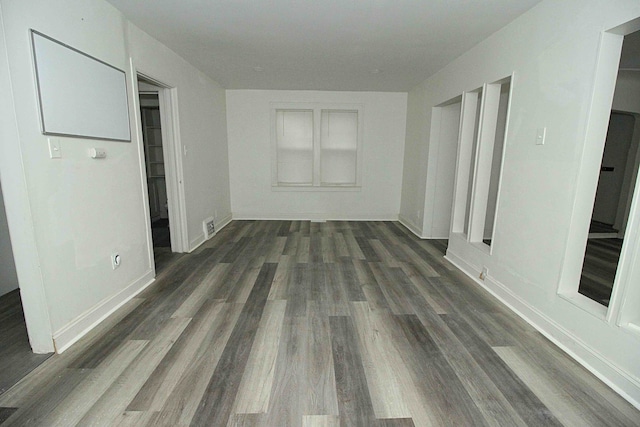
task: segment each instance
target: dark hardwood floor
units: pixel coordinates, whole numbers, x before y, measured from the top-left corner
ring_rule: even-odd
[[[169,221],[169,219],[160,219],[152,220],[151,224],[152,230],[152,236],[153,244],[154,248],[162,247],[165,248],[171,248]]]
[[[50,358],[0,398],[0,418],[7,425],[71,426],[75,425],[260,426],[555,426],[640,425],[640,413],[624,400],[442,258],[445,242],[420,241],[396,222],[234,221],[193,253],[181,257],[159,273],[156,283],[125,305],[65,353]]]
[[[155,263],[156,277],[160,275],[164,270],[172,265],[181,257],[184,255],[180,253],[176,253],[172,252],[170,247],[154,247],[154,259]]]
[[[48,358],[52,354],[36,354],[32,353],[28,338],[19,290],[17,289],[0,297],[0,395],[1,395]],[[0,410],[0,423],[9,412]]]

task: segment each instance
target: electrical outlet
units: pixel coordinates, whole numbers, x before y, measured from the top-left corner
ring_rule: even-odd
[[[111,255],[111,259],[112,269],[114,270],[118,268],[120,266],[121,262],[121,257],[118,253],[114,253]]]
[[[479,277],[481,280],[485,280],[488,274],[488,269],[485,265],[482,269],[482,270]]]

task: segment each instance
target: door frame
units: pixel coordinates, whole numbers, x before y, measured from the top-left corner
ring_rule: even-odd
[[[139,77],[159,88],[158,94],[160,110],[165,170],[165,181],[167,189],[168,203],[168,213],[170,226],[171,248],[172,252],[188,252],[189,246],[187,228],[186,203],[184,191],[184,173],[182,157],[183,149],[180,138],[177,88],[156,78],[151,74],[137,68],[131,60],[131,75],[133,80],[132,85],[135,91],[134,102],[136,134],[138,141],[138,148],[144,204],[143,208],[147,232],[147,241],[150,257],[150,265],[155,271],[149,204],[146,166],[141,124],[138,82]]]

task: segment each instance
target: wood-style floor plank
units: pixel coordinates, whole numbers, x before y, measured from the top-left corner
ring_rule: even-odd
[[[556,417],[539,399],[533,392],[499,357],[486,342],[474,333],[470,325],[453,315],[442,315],[446,323],[452,331],[465,346],[503,394],[511,399],[511,404],[525,422],[529,425],[561,426],[561,424]]]
[[[107,390],[97,400],[79,421],[79,425],[106,425],[113,424],[118,417],[135,397],[137,393],[170,349],[172,345],[189,323],[190,319],[171,319],[156,337],[145,346],[140,353]]]
[[[357,336],[351,318],[346,316],[331,316],[330,325],[338,402],[341,424],[352,426],[368,426],[372,424],[375,417],[360,353],[356,344]]]
[[[194,360],[167,399],[162,409],[155,417],[150,419],[147,425],[151,426],[162,425],[170,426],[183,425],[189,425],[207,388],[217,366],[220,358],[227,344],[242,311],[242,305],[236,304],[224,304],[222,312],[216,318],[206,339],[202,343]]]
[[[28,338],[19,289],[16,289],[0,297],[0,395],[17,383],[23,377],[49,358],[50,354],[36,354],[32,353]]]
[[[352,307],[352,315],[356,328],[359,346],[363,361],[363,365],[369,391],[376,417],[381,418],[403,418],[411,416],[402,390],[407,388],[406,384],[401,383],[397,375],[398,363],[389,347],[393,342],[392,337],[386,335],[380,325],[381,321],[380,317],[370,310],[366,302],[353,302]]]
[[[307,319],[306,366],[305,374],[306,380],[306,388],[304,410],[304,415],[335,416],[339,415],[335,382],[335,376],[331,346],[331,339],[329,317],[324,314],[318,301],[309,302]]]
[[[244,371],[266,301],[275,272],[276,264],[264,264],[259,274],[253,289],[247,300],[226,346],[222,354],[215,371],[201,400],[192,422],[197,425],[225,425],[230,416],[232,408],[241,379],[241,375]]]
[[[443,258],[447,241],[421,241],[396,222],[234,221],[191,254],[163,258],[171,261],[159,270],[155,283],[125,305],[63,354],[52,356],[0,396],[0,425],[242,426],[363,426],[386,427],[471,425],[475,426],[640,425],[640,412],[478,286]],[[600,261],[586,273],[595,274],[606,265]],[[0,361],[6,351],[0,347]]]
[[[287,306],[287,300],[278,300],[274,301],[267,301],[263,314],[263,318],[260,323],[242,379],[236,401],[234,411],[239,414],[266,413],[268,409],[275,370],[276,361],[284,317]]]
[[[130,340],[123,344],[98,367],[79,384],[57,405],[55,409],[45,416],[42,422],[50,426],[58,426],[62,427],[77,424],[80,420],[123,372],[140,353],[149,342]]]

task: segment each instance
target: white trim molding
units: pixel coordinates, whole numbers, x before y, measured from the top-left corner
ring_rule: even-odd
[[[233,220],[274,220],[327,221],[398,221],[398,213],[392,214],[358,215],[348,215],[336,213],[292,213],[276,212],[272,213],[242,212],[237,212],[232,214]]]
[[[54,333],[53,337],[56,353],[62,353],[122,306],[133,298],[155,281],[154,274],[154,270],[150,269],[144,275],[116,294],[100,302]]]
[[[400,214],[399,216],[398,214],[398,221],[405,227],[420,239],[424,239],[426,238],[422,236],[422,231],[420,227],[419,227],[413,222],[406,217]]]

